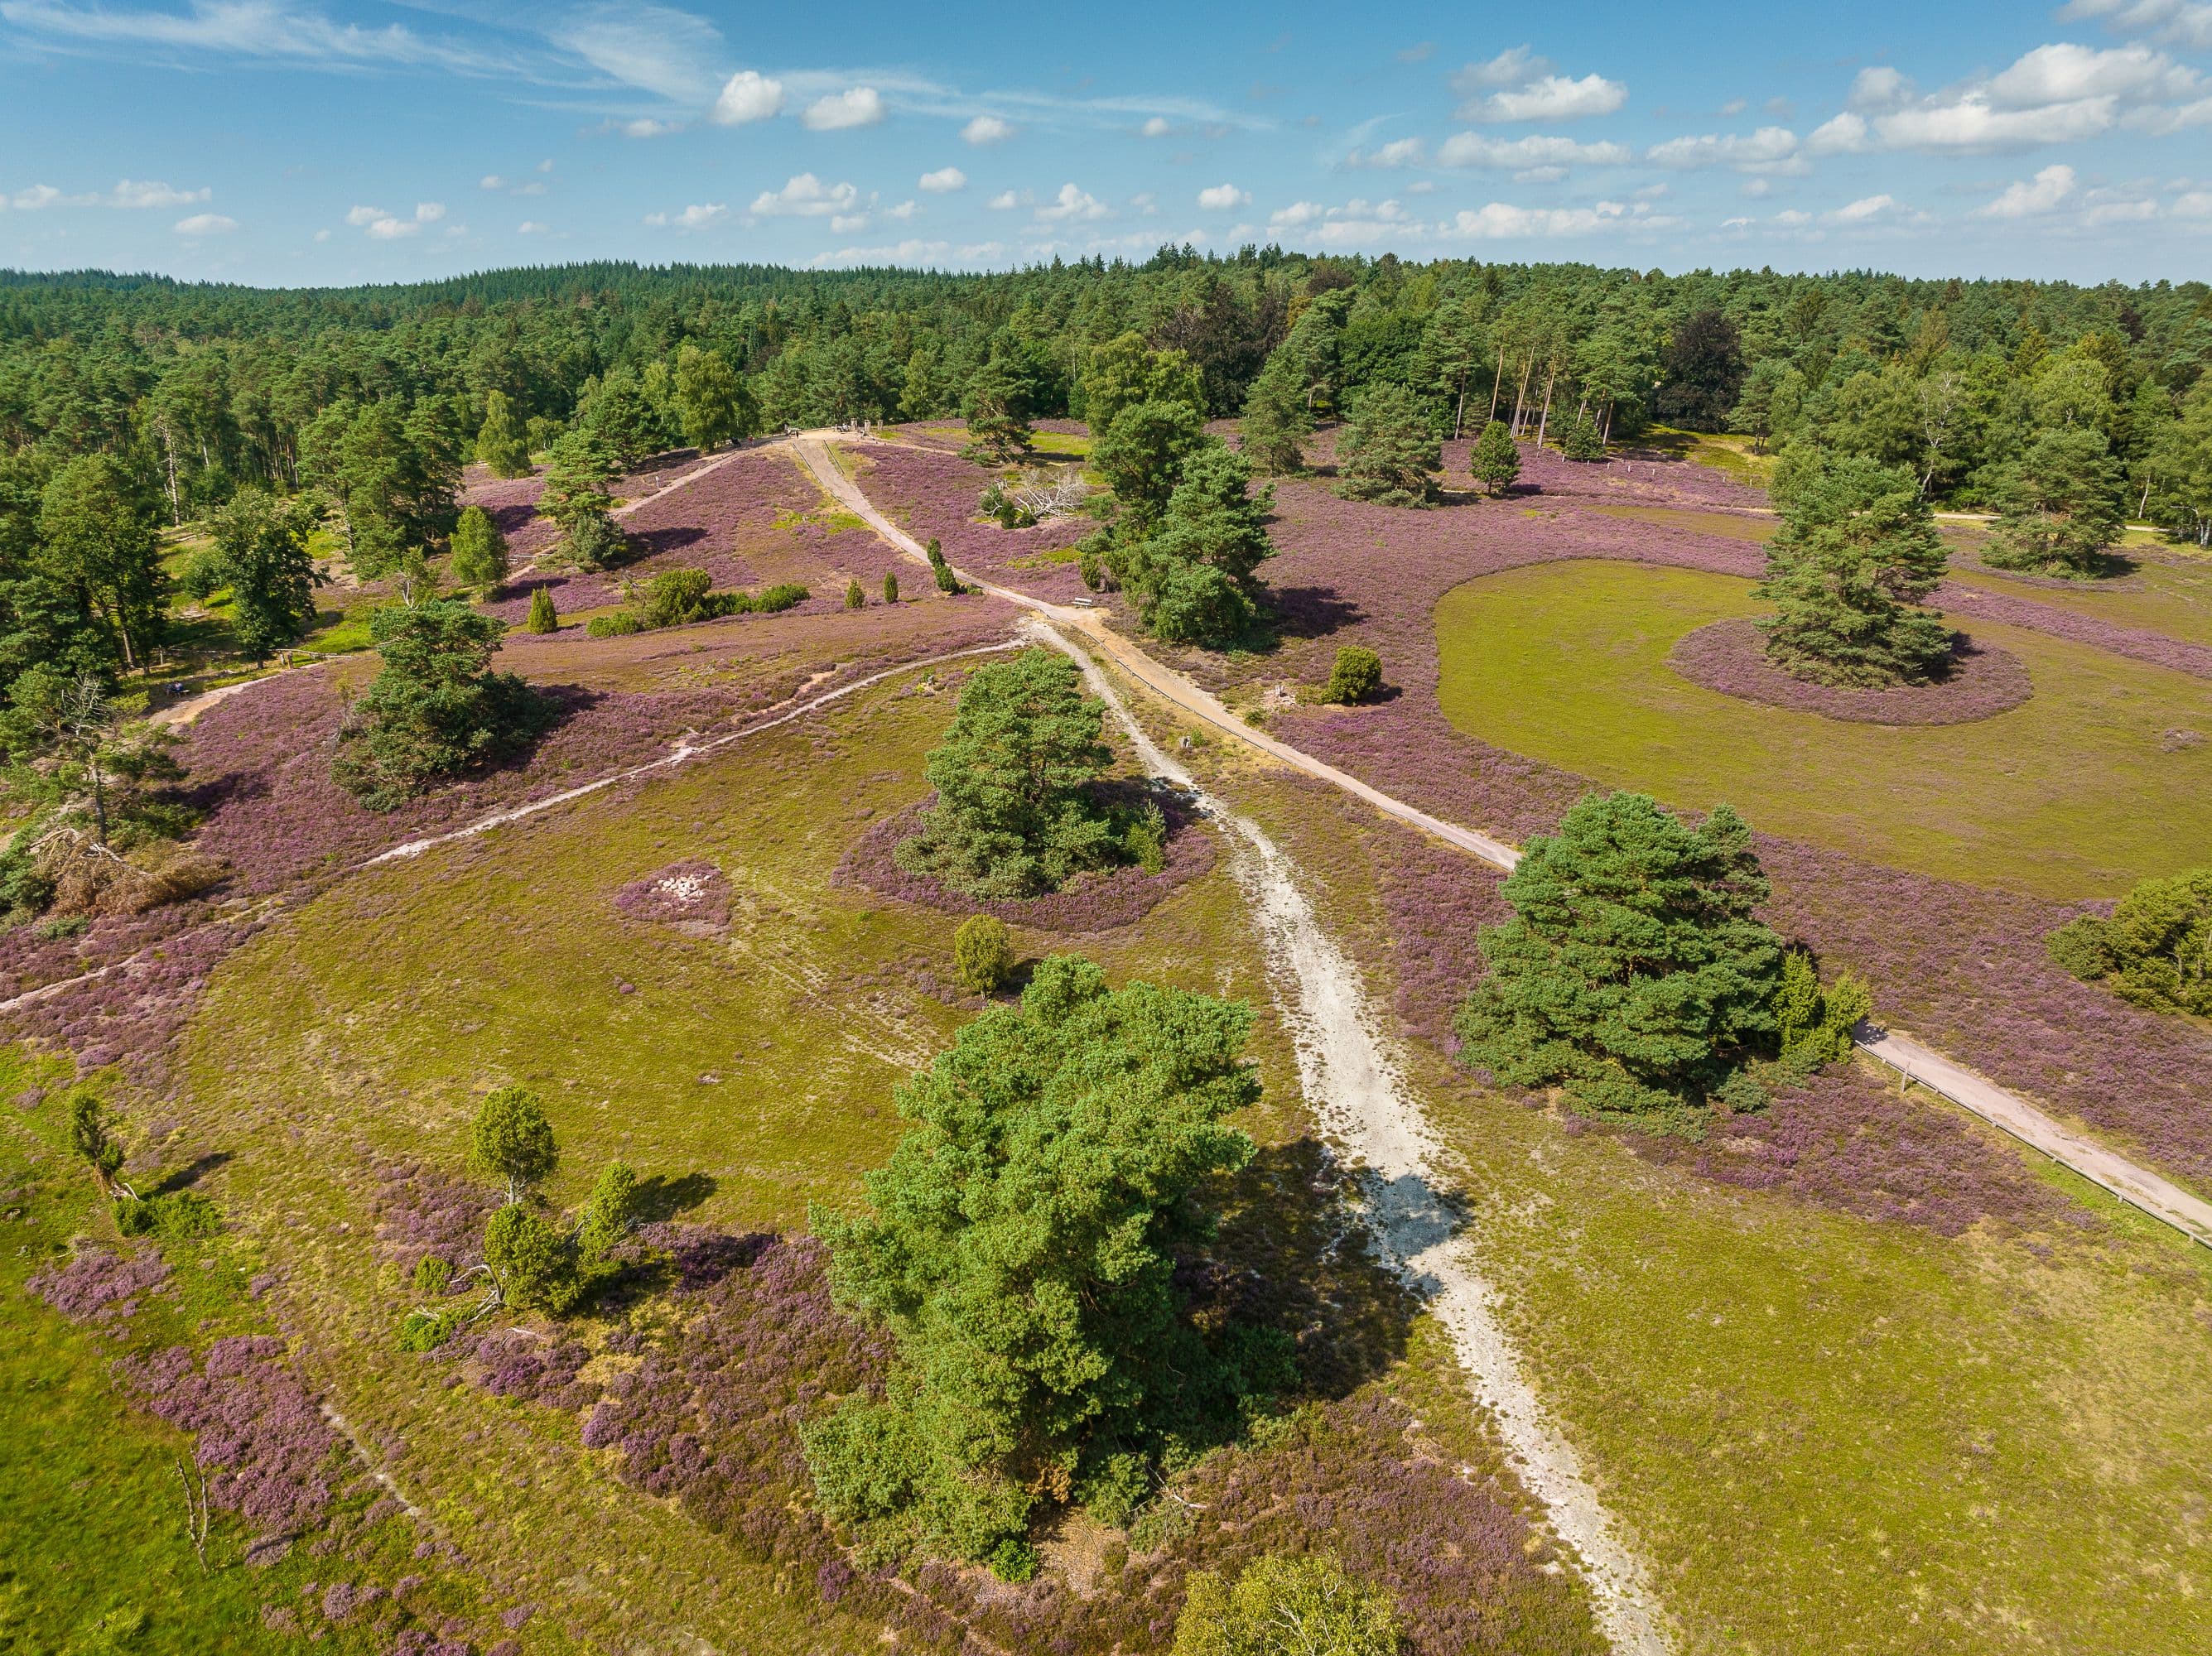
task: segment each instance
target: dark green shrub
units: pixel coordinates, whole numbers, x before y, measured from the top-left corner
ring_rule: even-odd
[[[516,1203],[497,1208],[487,1223],[483,1247],[485,1263],[498,1286],[501,1302],[508,1307],[561,1315],[574,1308],[587,1286],[580,1275],[574,1244],[554,1223],[525,1204]]]
[[[1127,858],[1148,874],[1158,875],[1164,870],[1168,825],[1164,813],[1156,802],[1147,801],[1133,814],[1123,830],[1122,841]]]
[[[899,601],[899,583],[896,572],[887,571],[883,578],[882,594],[884,603],[889,605],[896,605]]]
[[[1345,646],[1339,648],[1329,676],[1318,699],[1324,702],[1342,705],[1355,705],[1374,695],[1382,685],[1382,665],[1378,653],[1362,646]]]
[[[1588,463],[1603,460],[1605,454],[1605,446],[1595,426],[1586,416],[1577,417],[1563,434],[1560,446],[1563,455],[1571,461]]]
[[[435,1256],[427,1256],[419,1261],[411,1277],[411,1285],[416,1294],[426,1298],[437,1298],[444,1295],[451,1283],[453,1274],[453,1267],[447,1261]]]
[[[953,949],[956,982],[969,992],[986,996],[995,993],[1011,974],[1014,962],[1010,931],[1004,921],[993,915],[977,914],[964,919],[955,931]]]
[[[2120,900],[2111,920],[2086,916],[2053,931],[2046,941],[2049,952],[2058,963],[2084,980],[2103,980],[2124,999],[2155,1010],[2212,1016],[2212,868],[2141,883]]]
[[[855,610],[864,608],[866,602],[865,591],[856,578],[851,578],[848,582],[844,596],[844,607],[849,610]]]

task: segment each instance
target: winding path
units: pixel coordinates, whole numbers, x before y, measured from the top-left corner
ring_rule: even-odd
[[[2212,1247],[2212,1204],[2051,1116],[2025,1099],[1896,1031],[1863,1026],[1856,1038],[1863,1048],[1905,1077],[1988,1121],[2111,1193],[2206,1247]],[[1075,631],[1148,689],[1187,713],[1298,770],[1341,788],[1382,813],[1403,821],[1503,870],[1515,867],[1520,853],[1504,841],[1436,817],[1243,723],[1213,695],[1145,653],[1109,626],[1105,616],[1093,609],[1053,604],[995,583],[976,580],[970,583],[1059,627]],[[890,521],[833,460],[823,434],[805,434],[787,441],[819,483],[894,547],[926,564],[927,556],[918,542]]]

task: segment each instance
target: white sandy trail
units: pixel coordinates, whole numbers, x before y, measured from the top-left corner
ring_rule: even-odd
[[[1328,1135],[1360,1169],[1369,1228],[1381,1257],[1446,1326],[1475,1397],[1490,1412],[1514,1471],[1579,1562],[1603,1631],[1621,1656],[1667,1656],[1654,1596],[1638,1560],[1625,1545],[1571,1444],[1558,1431],[1532,1390],[1494,1311],[1495,1292],[1476,1267],[1444,1181],[1438,1147],[1378,1034],[1358,971],[1328,936],[1297,883],[1293,864],[1259,827],[1204,792],[1140,730],[1097,664],[1043,620],[1030,621],[1034,634],[1073,656],[1109,707],[1146,769],[1188,793],[1231,838],[1233,870],[1259,921],[1276,996],[1293,1039],[1304,1097]]]

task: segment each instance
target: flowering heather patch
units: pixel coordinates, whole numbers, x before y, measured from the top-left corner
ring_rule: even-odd
[[[1806,682],[1772,664],[1765,656],[1765,638],[1754,620],[1731,617],[1695,629],[1679,640],[1668,656],[1668,666],[1692,682],[1723,695],[1839,720],[1892,725],[1961,724],[1986,719],[2023,704],[2033,692],[2028,670],[2017,657],[1999,646],[1955,636],[1950,672],[1938,683],[1875,689],[1846,688]]]
[[[704,858],[682,860],[620,888],[612,901],[617,910],[630,919],[671,925],[697,936],[725,930],[729,923],[730,885],[717,865]]]
[[[1057,519],[1024,530],[1004,530],[994,523],[975,521],[981,494],[999,474],[957,457],[885,443],[861,450],[873,466],[860,477],[862,488],[878,507],[919,541],[939,538],[949,560],[969,573],[1037,597],[1064,604],[1089,595],[1074,560],[1017,567],[1017,562],[1073,546],[1097,525],[1085,516]]]
[[[1928,601],[1948,613],[2017,626],[2100,648],[2126,658],[2203,678],[2212,678],[2212,648],[2151,630],[2128,627],[2017,595],[1995,591],[1955,581],[1945,581]]]
[[[1209,871],[1218,855],[1213,836],[1199,828],[1188,806],[1170,793],[1156,795],[1170,827],[1164,867],[1158,876],[1131,864],[1079,877],[1063,889],[1030,899],[974,899],[899,867],[893,856],[897,844],[919,832],[921,818],[934,795],[870,825],[848,850],[832,875],[832,884],[862,889],[914,904],[960,915],[991,913],[1012,924],[1059,933],[1093,933],[1133,924],[1179,886]]]
[[[270,1536],[297,1534],[319,1524],[331,1503],[330,1461],[339,1441],[284,1356],[282,1342],[266,1336],[240,1336],[216,1341],[202,1362],[185,1345],[117,1364],[118,1374],[154,1414],[179,1429],[197,1433],[196,1463],[205,1471],[210,1503],[237,1513]]]
[[[409,1160],[381,1162],[374,1169],[378,1186],[373,1198],[376,1238],[385,1254],[404,1275],[410,1275],[424,1258],[435,1257],[454,1268],[455,1276],[480,1262],[484,1225],[498,1202],[497,1193],[486,1186],[424,1162]]]
[[[453,1353],[466,1359],[468,1374],[480,1388],[492,1394],[573,1411],[595,1400],[599,1388],[577,1380],[577,1374],[592,1356],[588,1349],[576,1340],[546,1340],[526,1330],[510,1328],[483,1335]]]
[[[158,1252],[149,1248],[131,1256],[100,1248],[86,1248],[63,1265],[49,1266],[29,1277],[24,1286],[57,1312],[76,1322],[126,1319],[136,1311],[137,1295],[160,1288],[170,1276],[168,1267]]]
[[[533,521],[544,481],[542,471],[516,479],[498,479],[481,463],[472,463],[465,468],[458,500],[460,507],[480,506],[512,543],[517,535]]]
[[[681,1336],[613,1381],[583,1428],[586,1447],[619,1448],[623,1478],[655,1497],[676,1498],[694,1518],[762,1555],[818,1568],[837,1551],[817,1520],[793,1520],[787,1506],[809,1487],[798,1430],[839,1396],[880,1381],[890,1356],[885,1339],[841,1314],[830,1302],[826,1280],[826,1251],[812,1239],[742,1240],[743,1263],[695,1261],[690,1276],[712,1278],[677,1291],[686,1314]]]
[[[1849,965],[1871,979],[1880,1015],[1996,1081],[2131,1143],[2166,1171],[2212,1190],[2212,1113],[2205,1108],[2207,1076],[2212,1076],[2212,1036],[2198,1023],[2132,1007],[2099,986],[2081,984],[2049,959],[2043,939],[2060,924],[2106,905],[2067,904],[1879,867],[1793,843],[1760,838],[1759,852],[1777,888],[1770,918],[1779,929],[1804,939],[1832,966]]]
[[[1822,1207],[1871,1219],[1916,1224],[1945,1236],[1957,1236],[1985,1216],[2030,1226],[2063,1216],[2086,1225],[2090,1216],[2035,1177],[2021,1157],[1996,1150],[1959,1116],[1899,1095],[1866,1063],[1856,1063],[1814,1076],[1801,1087],[1778,1093],[1766,1110],[1717,1121],[1706,1141],[1697,1144],[1635,1133],[1621,1134],[1640,1156],[1686,1166],[1703,1178],[1745,1188],[1774,1190]]]
[[[1475,943],[1479,928],[1510,919],[1510,910],[1498,892],[1505,876],[1462,852],[1411,831],[1392,828],[1375,840],[1381,858],[1379,891],[1386,915],[1395,1009],[1404,1027],[1449,1053],[1460,1045],[1450,1022],[1469,989],[1486,973],[1486,964]]]
[[[623,580],[642,581],[663,567],[690,567],[707,569],[718,587],[747,586],[763,578],[744,556],[749,549],[778,548],[792,532],[776,526],[779,517],[806,512],[817,501],[817,491],[793,462],[781,452],[743,452],[625,479],[614,490],[631,500],[678,488],[616,519],[618,525],[641,547],[640,558],[616,571],[564,573],[549,569],[519,577],[486,609],[510,623],[524,620],[533,588],[549,586],[559,610],[565,612],[617,604]],[[518,565],[551,549],[557,533],[550,522],[533,519],[509,534],[511,555]]]

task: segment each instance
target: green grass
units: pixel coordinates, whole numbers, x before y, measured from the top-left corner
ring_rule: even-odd
[[[623,1489],[576,1447],[576,1421],[544,1418],[443,1384],[392,1344],[408,1295],[370,1246],[374,1161],[405,1155],[459,1170],[465,1123],[483,1088],[513,1078],[540,1088],[563,1149],[553,1199],[578,1202],[605,1160],[620,1155],[645,1175],[690,1180],[702,1198],[683,1216],[741,1229],[800,1227],[810,1200],[848,1203],[900,1133],[891,1089],[973,1013],[923,992],[922,972],[948,979],[954,918],[829,884],[830,871],[866,823],[919,796],[921,758],[951,714],[951,695],[914,692],[907,681],[815,725],[779,730],[622,798],[611,794],[346,883],[258,939],[216,973],[178,1059],[184,1097],[235,1159],[215,1180],[283,1275],[285,1310],[364,1435],[407,1441],[394,1474],[515,1595],[556,1607],[600,1648],[664,1638],[678,1623],[726,1650],[858,1652],[876,1648],[878,1629],[845,1619],[698,1532],[672,1509]],[[1178,892],[1132,930],[1067,941],[1018,931],[1020,955],[1076,946],[1121,980],[1137,975],[1265,1001],[1265,976],[1232,880],[1219,870]],[[611,900],[624,883],[692,855],[714,858],[738,894],[729,934],[705,939],[623,919]],[[1289,1045],[1263,1012],[1255,1054],[1274,1095],[1249,1124],[1270,1141],[1300,1130]]]
[[[2202,1336],[2212,1255],[2032,1156],[2029,1162],[2098,1216],[2097,1228],[2023,1234],[1985,1226],[1957,1239],[1816,1210],[1782,1196],[1717,1186],[1475,1085],[1432,1047],[1406,1041],[1407,1078],[1464,1168],[1474,1246],[1529,1377],[1650,1570],[1685,1656],[1863,1653],[1884,1656],[2051,1656],[2089,1650],[2185,1656],[2212,1643],[2212,1534],[2197,1517],[2212,1465],[2212,1351]],[[1393,944],[1377,897],[1374,839],[1400,834],[1348,800],[1204,755],[1211,778],[1301,860],[1326,923],[1354,952],[1387,1006]],[[2009,1139],[1960,1116],[1998,1155],[2024,1155]]]
[[[1030,436],[1028,446],[1033,452],[1044,454],[1087,458],[1094,446],[1094,439],[1089,436],[1036,430]]]
[[[2176,556],[2170,549],[2130,549],[2136,567],[2130,573],[2112,579],[2055,584],[2047,580],[2023,581],[1996,570],[1953,564],[1952,578],[1970,585],[2021,597],[2118,625],[2160,633],[2188,641],[2212,646],[2212,564]]]
[[[11,1095],[36,1083],[50,1089],[41,1104],[0,1114],[0,1651],[88,1656],[111,1652],[162,1653],[164,1656],[288,1649],[298,1640],[264,1628],[263,1604],[301,1605],[308,1582],[429,1575],[427,1601],[453,1611],[472,1608],[473,1593],[410,1556],[417,1532],[388,1519],[357,1536],[335,1561],[296,1549],[272,1568],[249,1568],[240,1561],[252,1529],[216,1512],[204,1573],[186,1538],[178,1460],[191,1453],[189,1439],[131,1404],[108,1376],[118,1356],[271,1328],[246,1288],[260,1259],[250,1240],[233,1233],[169,1246],[173,1277],[127,1320],[84,1328],[51,1311],[22,1284],[44,1265],[66,1258],[73,1238],[116,1247],[114,1228],[82,1166],[65,1154],[68,1063],[32,1059],[13,1048],[0,1051],[0,1089]],[[360,1626],[328,1629],[325,1644],[340,1653],[381,1650],[386,1643]],[[357,1515],[372,1497],[358,1491],[340,1498],[339,1511]]]
[[[2212,743],[2166,752],[2161,736],[2176,727],[2212,732],[2212,687],[2197,679],[2021,629],[1972,622],[1973,634],[2021,657],[2036,684],[2028,703],[1991,719],[1952,726],[1882,728],[1745,702],[1686,682],[1664,664],[1675,640],[1712,619],[1759,613],[1741,579],[1605,561],[1575,561],[1504,572],[1455,588],[1437,607],[1443,708],[1468,734],[1614,786],[1639,788],[1675,805],[1702,808],[1726,800],[1759,828],[1940,876],[2067,897],[2117,894],[2137,880],[2212,862]]]

